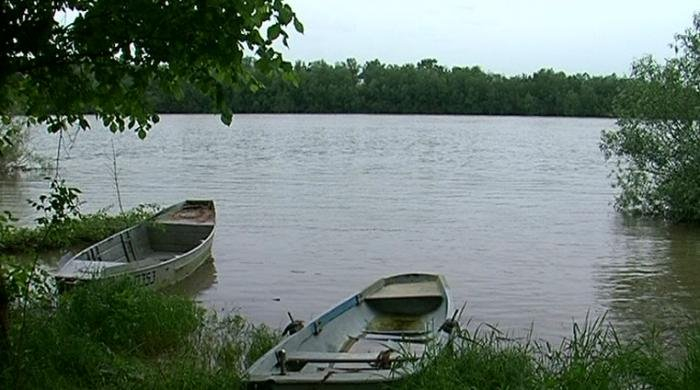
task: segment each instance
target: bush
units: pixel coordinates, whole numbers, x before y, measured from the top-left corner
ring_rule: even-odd
[[[188,336],[197,329],[202,319],[203,311],[191,299],[154,293],[130,278],[120,278],[115,280],[95,281],[71,292],[61,300],[60,320],[67,328],[68,333],[82,335],[96,343],[102,343],[112,351],[151,355],[155,355],[175,349],[186,342]]]
[[[661,65],[648,56],[633,64],[632,78],[616,101],[617,129],[602,132],[601,148],[607,159],[614,160],[615,185],[620,191],[615,203],[619,210],[629,213],[663,217],[675,222],[685,221],[700,222],[700,12],[694,16],[693,28],[676,37],[676,56]]]
[[[107,281],[97,281],[78,286],[62,297],[56,307],[30,306],[24,315],[19,307],[12,312],[13,325],[10,334],[10,347],[0,365],[0,388],[137,388],[160,389],[183,388],[203,389],[242,388],[242,376],[246,366],[279,340],[280,334],[263,325],[252,325],[237,315],[219,316],[213,313],[208,314],[190,298],[162,294],[140,286],[129,278]]]
[[[0,124],[0,176],[8,175],[26,169],[32,157],[31,153],[26,149],[27,133],[21,126],[11,123],[6,123]]]
[[[244,388],[243,375],[245,369],[280,340],[280,333],[262,325],[252,325],[239,315],[208,314],[189,298],[165,295],[144,288],[127,279],[79,285],[67,295],[63,296],[56,307],[30,306],[24,318],[18,310],[14,311],[9,348],[0,368],[0,388],[137,388],[160,389],[182,388],[195,389]],[[495,329],[462,331],[451,345],[441,350],[429,346],[427,357],[418,362],[421,368],[417,374],[384,387],[402,389],[489,389],[494,388],[587,389],[591,388],[620,389],[638,388],[677,389],[700,388],[700,331],[687,335],[684,352],[672,351],[654,335],[625,342],[620,341],[613,329],[601,319],[574,326],[572,337],[556,347],[528,339],[524,341],[512,338]]]
[[[94,214],[82,214],[78,217],[67,219],[63,221],[33,228],[8,228],[0,232],[0,247],[4,254],[27,254],[33,251],[42,252],[53,250],[63,250],[95,243],[109,236],[129,227],[144,221],[151,217],[158,208],[153,205],[143,205],[126,212],[115,215],[109,215],[104,211],[100,211]]]
[[[524,341],[511,338],[494,328],[482,333],[479,328],[475,332],[463,331],[452,345],[422,362],[422,371],[388,388],[411,389],[584,389],[679,389],[700,388],[700,330],[687,337],[684,354],[688,357],[677,360],[669,358],[673,353],[677,356],[679,351],[673,351],[660,341],[657,334],[624,342],[620,341],[612,327],[604,323],[604,317],[593,321],[585,321],[582,325],[574,324],[572,337],[562,341],[561,345],[555,347],[545,342],[535,342],[529,338]]]

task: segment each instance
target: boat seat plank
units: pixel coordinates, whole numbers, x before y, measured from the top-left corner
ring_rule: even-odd
[[[179,226],[177,225],[186,226],[214,226],[215,224],[213,220],[205,221],[197,221],[177,220],[158,220],[158,224],[168,225],[172,225]]]
[[[149,253],[138,261],[146,262],[150,262],[157,263],[163,261],[169,260],[178,255],[182,254],[182,252],[160,251],[155,251]]]
[[[359,353],[331,352],[311,352],[297,351],[288,353],[286,360],[288,361],[312,363],[372,363],[378,360],[379,352]],[[401,358],[397,356],[391,356],[390,360],[395,361]]]
[[[429,330],[365,330],[365,334],[383,335],[402,336],[412,336],[427,335],[433,332]]]
[[[126,264],[122,262],[96,261],[79,260],[75,260],[71,261],[68,261],[60,270],[56,272],[56,275],[70,277],[76,274],[89,274],[93,273],[97,274],[106,269],[123,266]]]
[[[398,334],[365,333],[360,337],[366,340],[373,341],[391,341],[401,343],[427,343],[433,339],[433,338],[425,334],[418,334],[415,336],[412,335]]]
[[[442,297],[443,294],[438,285],[433,281],[427,281],[423,282],[403,283],[390,284],[385,286],[366,296],[364,300],[390,299],[399,298],[433,297]]]

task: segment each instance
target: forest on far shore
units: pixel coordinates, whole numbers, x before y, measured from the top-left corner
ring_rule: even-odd
[[[530,75],[505,76],[484,71],[478,67],[447,67],[439,65],[435,59],[425,59],[416,64],[392,65],[373,60],[361,65],[354,58],[334,65],[319,61],[307,63],[297,62],[294,67],[298,80],[297,86],[281,77],[263,77],[248,60],[246,67],[266,86],[256,91],[244,88],[224,92],[231,94],[235,113],[361,113],[428,114],[516,115],[605,117],[612,116],[614,99],[628,79],[614,75],[592,76],[584,73],[569,75],[549,69],[542,69]],[[150,93],[157,112],[166,113],[203,113],[216,112],[212,99],[186,84],[178,98],[154,88]]]

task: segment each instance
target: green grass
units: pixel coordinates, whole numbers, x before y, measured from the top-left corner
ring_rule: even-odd
[[[2,231],[0,235],[0,250],[5,255],[29,256],[33,253],[39,253],[57,250],[63,250],[92,244],[105,238],[112,234],[143,221],[152,216],[156,208],[152,206],[141,206],[126,212],[114,216],[102,211],[92,214],[85,214],[58,224],[52,224],[48,226],[28,227],[15,227]]]
[[[190,298],[155,292],[142,287],[129,278],[82,284],[56,300],[32,299],[26,311],[16,302],[11,306],[9,344],[0,346],[0,388],[78,388],[197,389],[244,388],[243,374],[248,366],[278,342],[281,333],[262,325],[253,325],[238,315],[220,315],[204,309]],[[488,325],[462,332],[450,346],[439,351],[433,349],[418,363],[421,367],[419,373],[386,388],[403,389],[681,389],[700,388],[700,329],[684,336],[681,350],[665,343],[657,333],[651,333],[646,337],[622,341],[603,317],[573,325],[571,336],[556,346],[530,339],[516,340]],[[119,216],[109,216],[104,213],[89,215],[49,228],[14,228],[3,232],[0,242],[3,252],[21,255],[43,250],[63,249],[93,242],[149,217],[151,211],[139,209]],[[30,290],[18,289],[9,295],[15,298]]]
[[[583,325],[574,324],[571,337],[566,339],[557,347],[529,340],[517,341],[492,328],[485,332],[481,328],[474,332],[463,331],[451,346],[421,362],[423,368],[420,373],[387,388],[408,389],[642,389],[683,389],[700,388],[700,330],[688,335],[680,358],[670,358],[678,353],[665,346],[655,334],[628,341],[621,341],[611,326],[604,323],[604,317],[593,321],[585,321]]]
[[[84,284],[61,297],[56,307],[35,306],[30,308],[22,320],[20,307],[16,307],[11,313],[10,347],[0,357],[0,388],[139,388],[158,389],[187,388],[237,388],[242,386],[241,377],[244,367],[278,341],[279,333],[261,325],[252,325],[237,315],[222,316],[207,312],[189,298],[162,294],[140,286],[129,278]]]
[[[80,285],[61,297],[57,303],[30,306],[22,320],[21,307],[15,306],[11,313],[12,323],[9,346],[0,358],[0,388],[110,388],[187,389],[243,388],[243,373],[248,366],[278,342],[281,334],[263,325],[253,325],[238,315],[220,315],[204,309],[190,298],[154,292],[140,286],[129,278]],[[613,329],[602,318],[573,326],[571,337],[556,346],[529,340],[516,340],[488,326],[472,331],[462,331],[450,346],[439,351],[434,349],[418,363],[423,367],[418,374],[386,387],[398,389],[675,389],[700,388],[700,332],[687,334],[681,355],[671,350],[655,335],[622,342]]]

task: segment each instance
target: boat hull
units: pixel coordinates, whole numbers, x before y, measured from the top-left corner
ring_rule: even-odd
[[[449,293],[443,277],[435,274],[402,274],[378,280],[367,288],[341,302],[274,347],[247,370],[248,388],[253,389],[376,388],[414,373],[420,366],[419,361],[429,349],[433,351],[441,347],[448,338],[441,330],[450,309]]]
[[[62,289],[84,281],[125,276],[132,276],[143,285],[152,288],[159,289],[176,283],[188,277],[210,257],[215,228],[215,211],[213,202],[188,200],[166,208],[151,219],[133,227],[124,230],[87,248],[76,255],[61,262],[54,275]]]
[[[189,276],[211,257],[212,239],[208,240],[191,253],[184,255],[171,263],[167,264],[160,264],[141,270],[128,273],[145,286],[157,289],[166,287],[181,281]]]

